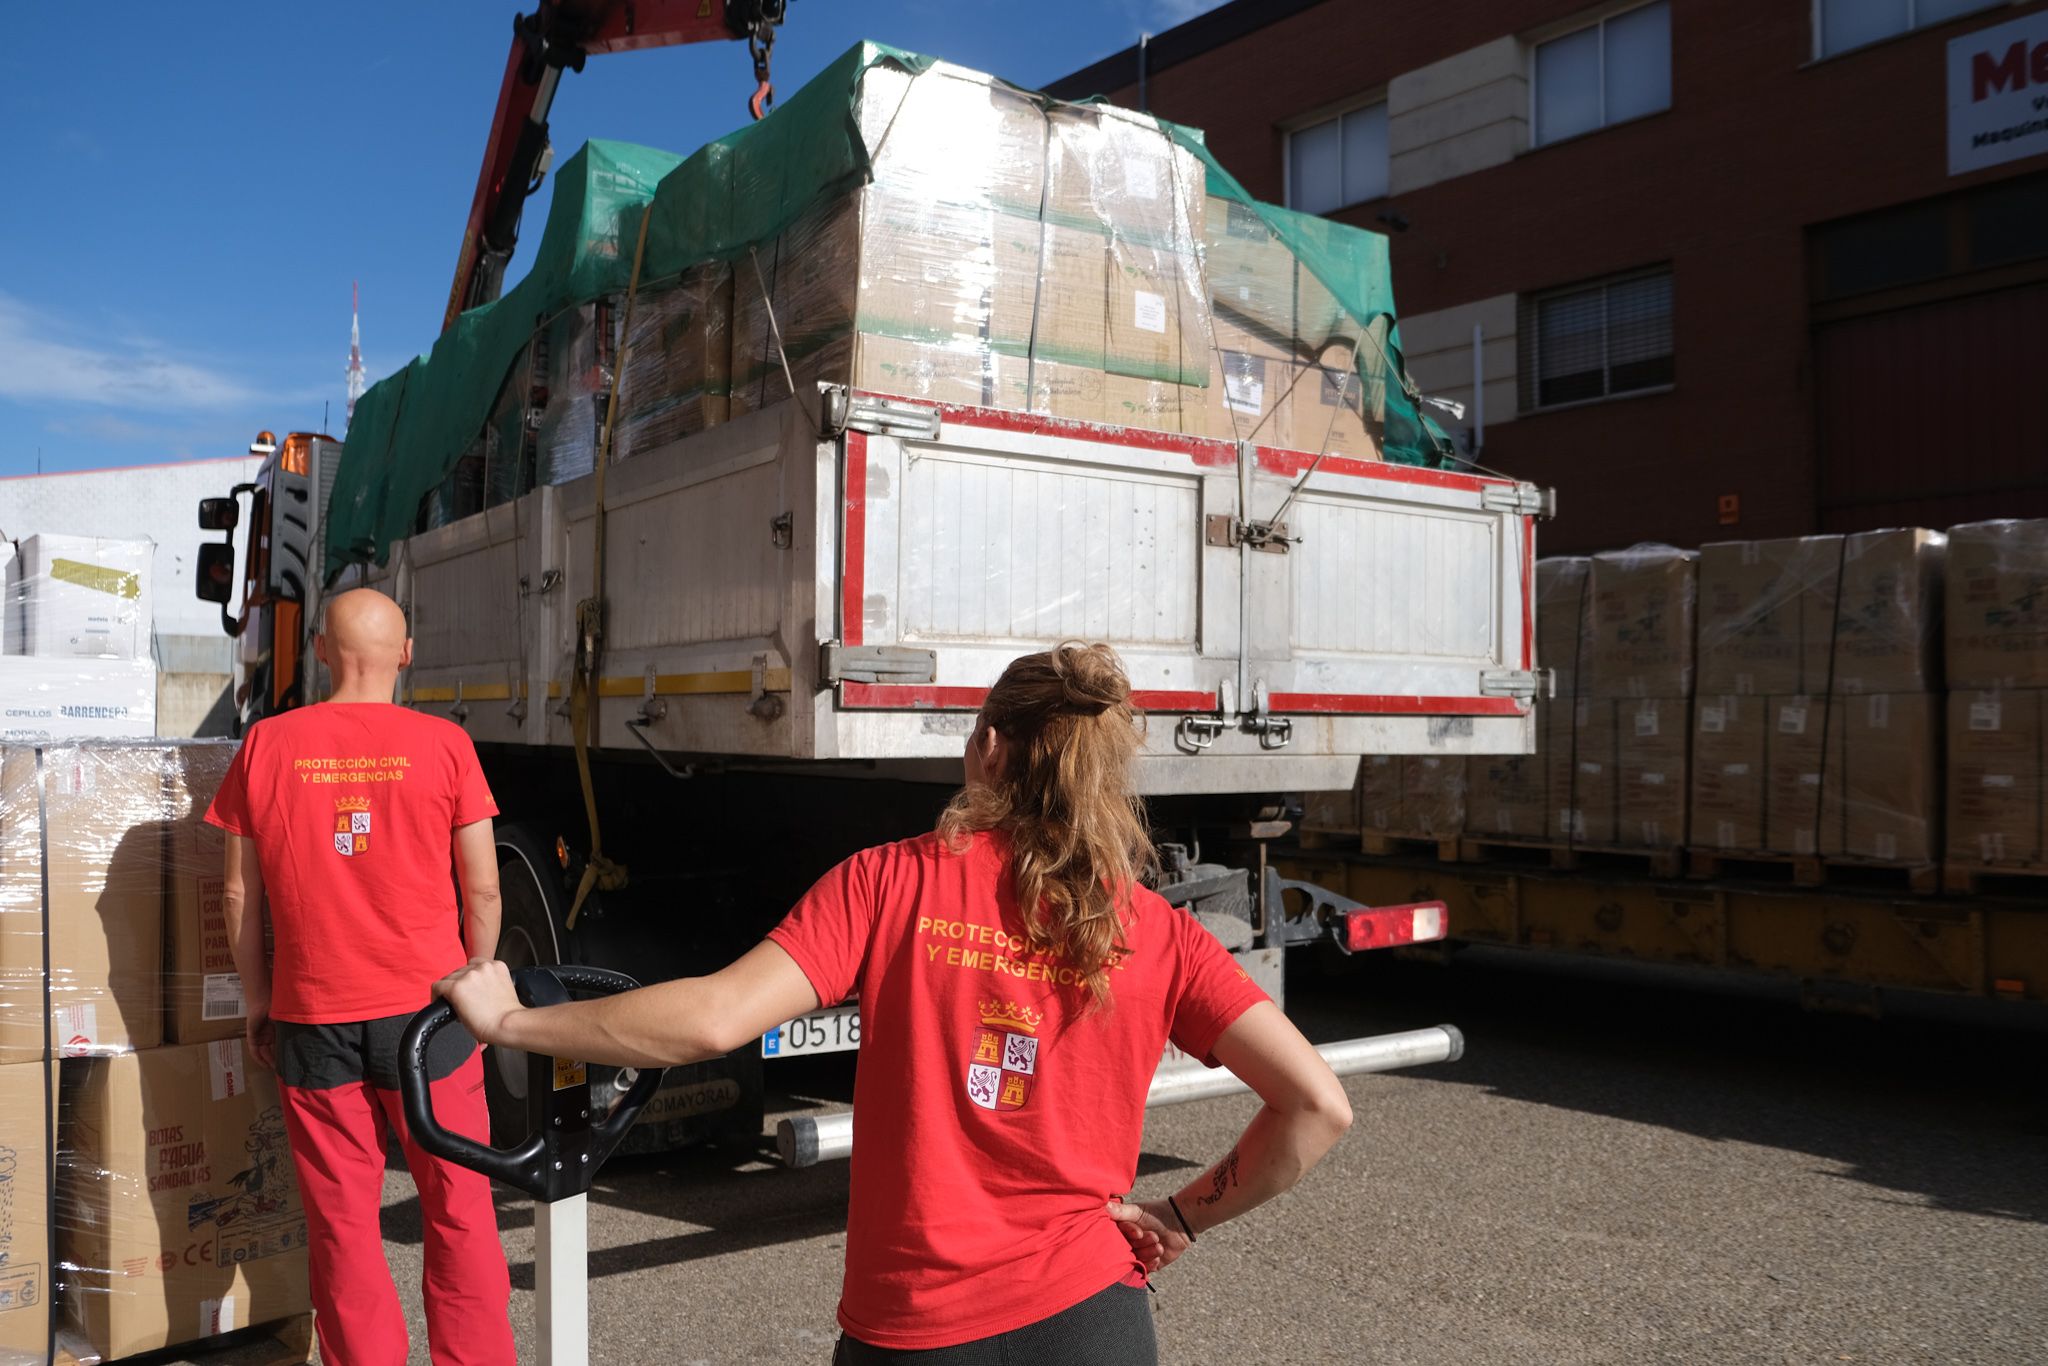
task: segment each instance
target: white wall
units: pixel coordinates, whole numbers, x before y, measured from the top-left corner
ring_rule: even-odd
[[[196,648],[211,656],[210,643],[218,641],[222,672],[229,656],[218,607],[194,597],[194,569],[200,543],[220,539],[220,533],[199,531],[196,515],[200,498],[226,495],[234,484],[253,480],[262,461],[256,456],[238,456],[150,466],[0,478],[0,536],[13,541],[39,533],[142,539],[155,542],[152,592],[161,666],[177,670],[185,661],[161,656]]]

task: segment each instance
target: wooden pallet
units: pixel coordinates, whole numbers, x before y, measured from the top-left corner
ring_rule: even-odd
[[[1932,863],[1907,864],[1840,856],[1802,855],[1693,848],[1687,852],[1687,873],[1695,879],[1726,879],[1781,882],[1800,887],[1833,887],[1904,891],[1918,895],[1934,895],[1941,891],[1940,868]]]
[[[1544,841],[1468,836],[1457,841],[1457,856],[1461,861],[1475,863],[1501,863],[1552,868],[1561,871],[1589,871],[1603,868],[1647,871],[1652,877],[1675,878],[1683,874],[1683,850],[1672,848],[1651,848],[1562,844]]]
[[[1297,841],[1302,850],[1313,851],[1356,848],[1359,843],[1358,830],[1341,830],[1324,826],[1304,826],[1297,831]]]
[[[1427,837],[1394,835],[1374,830],[1362,830],[1359,835],[1359,845],[1363,853],[1378,857],[1422,856],[1445,862],[1458,861],[1459,839],[1455,837]]]
[[[2048,865],[1991,865],[1950,862],[1941,866],[1941,890],[1948,894],[2021,896],[2048,900]]]
[[[156,1366],[301,1366],[314,1358],[313,1314],[307,1313],[219,1336],[127,1359]],[[73,1366],[101,1359],[66,1332],[60,1335],[54,1360],[57,1366]]]

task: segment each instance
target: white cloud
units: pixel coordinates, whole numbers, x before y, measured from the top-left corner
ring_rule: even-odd
[[[204,412],[250,407],[262,396],[234,377],[203,363],[174,358],[162,342],[133,334],[103,339],[91,338],[0,292],[0,397],[33,402],[56,402],[138,410]]]

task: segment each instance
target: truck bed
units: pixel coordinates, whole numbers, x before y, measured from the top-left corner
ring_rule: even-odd
[[[1534,523],[1543,495],[1514,481],[978,408],[935,406],[828,388],[612,465],[606,476],[605,622],[594,733],[601,748],[778,761],[848,761],[908,774],[956,761],[978,705],[1009,659],[1068,638],[1109,641],[1123,655],[1148,722],[1140,783],[1150,793],[1255,792],[1347,786],[1366,753],[1528,753],[1532,747]],[[365,579],[393,594],[412,616],[418,663],[401,682],[402,701],[461,722],[481,744],[568,747],[578,602],[593,597],[597,478],[589,475],[410,538]],[[1272,517],[1308,473],[1269,544],[1243,544],[1243,523]]]

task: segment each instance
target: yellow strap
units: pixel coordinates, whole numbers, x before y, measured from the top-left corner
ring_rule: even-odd
[[[139,599],[141,590],[140,577],[137,573],[64,558],[55,558],[50,562],[49,575],[51,579],[130,600]]]
[[[605,417],[595,461],[592,596],[578,605],[578,657],[571,690],[571,720],[579,777],[591,842],[585,868],[564,926],[573,932],[592,887],[611,892],[627,885],[628,869],[604,855],[598,809],[588,754],[593,717],[592,697],[602,648],[606,518],[605,489],[621,385],[630,359],[631,324],[652,212],[652,203],[643,209]]]

